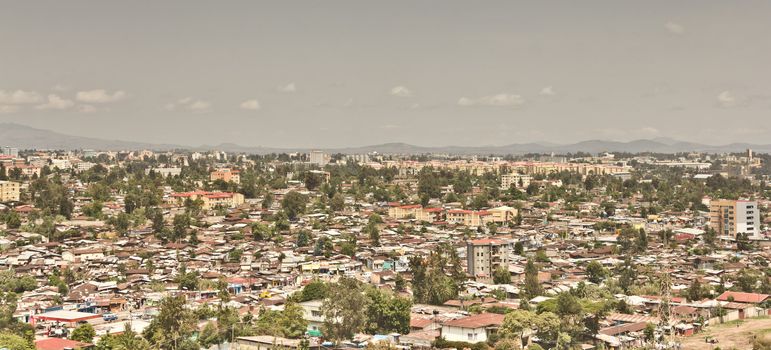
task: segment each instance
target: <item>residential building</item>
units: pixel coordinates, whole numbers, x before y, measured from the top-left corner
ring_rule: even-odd
[[[310,152],[309,157],[309,162],[312,164],[318,165],[318,166],[322,167],[329,163],[330,157],[329,155],[321,151],[315,150]]]
[[[225,192],[192,191],[192,192],[172,193],[171,198],[176,201],[178,205],[184,204],[185,199],[189,199],[194,201],[200,199],[202,202],[202,209],[207,210],[213,209],[218,207],[227,208],[232,208],[240,206],[244,203],[244,195],[239,193]]]
[[[226,169],[219,169],[215,170],[210,173],[210,180],[213,181],[221,180],[227,182],[232,182],[238,184],[240,183],[240,174],[239,170],[224,168]]]
[[[446,221],[451,224],[461,225],[468,226],[483,226],[489,222],[492,222],[492,212],[484,210],[480,211],[465,210],[461,209],[457,209],[455,210],[447,210],[447,217]]]
[[[8,181],[0,181],[0,202],[19,201],[20,199],[20,183],[16,182]]]
[[[322,328],[325,320],[321,309],[323,302],[322,300],[309,300],[311,301],[302,302],[298,304],[303,308],[303,319],[308,322],[308,331],[320,331]]]
[[[0,154],[7,156],[14,157],[14,158],[18,157],[18,148],[14,148],[6,146],[2,148],[2,153]]]
[[[500,224],[504,224],[513,221],[516,217],[518,213],[518,209],[512,207],[504,206],[493,208],[487,210],[491,215],[490,220],[495,223]]]
[[[469,274],[473,276],[490,277],[495,270],[500,267],[508,268],[508,266],[515,256],[514,248],[515,242],[510,240],[504,239],[487,238],[483,239],[471,240],[467,242],[467,270]]]
[[[527,188],[532,180],[532,176],[528,175],[521,174],[515,173],[511,173],[509,174],[505,174],[501,176],[501,189],[505,190],[511,188],[512,186],[516,188]]]
[[[739,233],[744,233],[756,237],[760,235],[760,212],[757,201],[735,200],[728,200],[723,199],[719,200],[712,200],[710,203],[710,225],[720,235],[735,237]]]
[[[144,173],[149,174],[151,171],[158,175],[160,175],[163,177],[176,176],[180,176],[181,174],[181,170],[183,170],[179,167],[164,167],[160,168],[154,168],[146,169]]]
[[[504,315],[493,313],[483,313],[445,322],[442,326],[441,333],[441,337],[448,341],[454,341],[472,343],[479,343],[486,342],[493,334],[497,333],[498,328],[503,324]]]

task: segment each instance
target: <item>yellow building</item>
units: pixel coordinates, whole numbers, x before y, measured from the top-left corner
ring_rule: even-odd
[[[242,205],[244,202],[244,197],[241,193],[222,192],[192,191],[194,192],[173,193],[170,197],[179,205],[184,204],[185,200],[189,199],[193,201],[200,199],[202,202],[202,209],[207,210],[213,209],[218,207],[225,208],[233,208]]]
[[[20,201],[20,183],[16,182],[6,181],[0,181],[0,202]]]

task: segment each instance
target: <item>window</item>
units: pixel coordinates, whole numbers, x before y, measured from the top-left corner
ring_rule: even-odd
[[[473,340],[473,335],[472,333],[469,333],[467,334],[468,340]]]
[[[320,311],[318,310],[311,310],[311,315],[314,317],[321,317],[322,315]]]

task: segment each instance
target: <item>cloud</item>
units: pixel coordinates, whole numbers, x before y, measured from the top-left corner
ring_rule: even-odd
[[[173,103],[169,103],[164,105],[164,109],[169,111],[184,110],[190,111],[196,113],[204,113],[210,111],[212,105],[210,102],[201,100],[194,99],[191,97],[186,97],[180,99]]]
[[[539,94],[543,96],[551,96],[555,95],[555,93],[551,85],[546,87],[542,88]]]
[[[463,107],[482,106],[507,107],[517,107],[522,105],[525,103],[525,99],[521,95],[501,93],[499,94],[474,98],[461,97],[458,101],[458,105]]]
[[[254,99],[253,99],[242,102],[240,105],[240,108],[246,110],[250,110],[254,111],[258,110],[262,107],[261,106],[258,100]]]
[[[211,103],[206,101],[196,100],[188,105],[187,108],[192,111],[195,112],[204,112],[209,110],[211,106]]]
[[[0,105],[0,114],[6,114],[18,112],[20,109],[21,108],[17,105]]]
[[[93,113],[97,111],[97,109],[95,106],[91,105],[84,104],[82,105],[78,105],[76,108],[78,112],[85,113]]]
[[[0,90],[0,104],[8,104],[12,105],[19,104],[27,104],[38,103],[43,100],[40,94],[36,92],[32,91],[17,90],[12,92],[7,92],[3,90]]]
[[[279,92],[288,93],[293,93],[297,91],[297,90],[296,86],[294,82],[291,82],[284,86],[279,87],[278,90]]]
[[[677,23],[672,22],[668,22],[665,24],[665,28],[671,33],[676,35],[680,35],[685,33],[685,28],[681,25]]]
[[[81,91],[77,92],[76,97],[78,101],[89,103],[109,103],[118,101],[123,99],[127,97],[127,94],[123,91],[116,91],[111,94],[103,89],[94,89],[96,90]]]
[[[725,108],[729,108],[736,107],[740,105],[744,102],[742,98],[738,97],[730,91],[726,90],[717,95],[717,102],[720,107]]]
[[[395,86],[397,87],[393,87],[390,91],[390,95],[400,97],[411,97],[412,95],[412,91],[406,87],[404,86]]]
[[[58,84],[51,88],[55,91],[63,92],[68,91],[72,88],[71,87],[63,84]]]
[[[34,107],[41,110],[65,110],[73,107],[75,104],[72,100],[66,99],[54,94],[49,94],[47,97],[47,102],[43,104]]]

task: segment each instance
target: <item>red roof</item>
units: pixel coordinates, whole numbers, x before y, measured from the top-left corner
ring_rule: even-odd
[[[733,302],[746,303],[760,303],[769,298],[768,294],[751,293],[737,292],[726,291],[717,298],[717,300],[722,301],[728,301],[729,297],[733,297]]]
[[[498,326],[502,325],[504,319],[504,315],[493,313],[484,313],[450,321],[444,323],[443,326],[466,328],[481,328],[491,326]]]
[[[91,344],[66,339],[58,338],[48,338],[44,339],[35,341],[35,346],[37,350],[62,350],[66,348],[74,349],[81,348],[86,346],[90,346]]]

